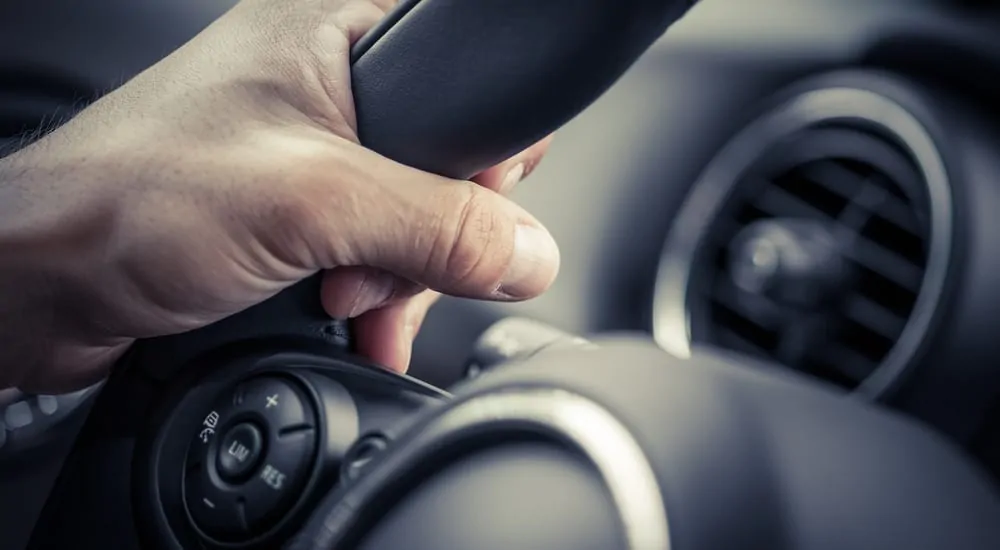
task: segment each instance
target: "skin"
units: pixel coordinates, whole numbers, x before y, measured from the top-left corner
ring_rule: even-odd
[[[413,337],[438,294],[512,302],[532,298],[550,287],[558,271],[559,251],[539,221],[502,195],[536,166],[550,143],[548,139],[470,181],[450,180],[402,166],[359,145],[350,86],[349,48],[395,4],[389,0],[244,0],[178,51],[98,101],[52,133],[0,162],[0,320],[0,387],[52,393],[83,387],[105,376],[112,363],[137,339],[184,332],[215,322],[262,301],[315,272],[325,272],[320,300],[330,316],[354,318],[359,351],[396,372],[407,369]]]

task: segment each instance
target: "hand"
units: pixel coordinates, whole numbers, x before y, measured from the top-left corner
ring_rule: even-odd
[[[66,391],[97,381],[135,339],[182,332],[215,322],[262,301],[317,271],[327,270],[322,300],[331,315],[356,315],[361,350],[395,369],[405,369],[413,333],[434,295],[424,289],[465,297],[495,300],[522,300],[538,295],[550,285],[558,269],[558,249],[548,232],[527,212],[495,192],[513,165],[536,163],[545,143],[469,182],[449,180],[403,166],[358,145],[350,86],[349,48],[393,3],[387,0],[244,0],[185,46],[96,103],[51,134],[0,163],[0,357],[0,387],[17,386],[26,391]]]
[[[331,315],[338,318],[354,318],[353,328],[358,352],[378,363],[398,372],[405,372],[409,364],[414,339],[429,309],[441,297],[439,293],[383,270],[367,267],[337,268],[325,274],[322,292],[325,309]],[[529,175],[541,160],[551,142],[551,136],[511,159],[476,176],[472,180],[482,186],[503,194],[510,192],[516,184]]]

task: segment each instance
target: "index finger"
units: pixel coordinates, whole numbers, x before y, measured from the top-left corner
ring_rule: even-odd
[[[538,165],[550,147],[553,138],[552,134],[511,158],[483,172],[470,179],[478,184],[497,192],[505,194],[510,191],[514,184],[528,176]],[[509,176],[512,181],[507,181]]]

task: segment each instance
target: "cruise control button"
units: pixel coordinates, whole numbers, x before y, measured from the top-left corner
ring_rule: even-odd
[[[233,494],[228,494],[216,488],[202,476],[193,476],[188,478],[185,488],[185,503],[196,525],[207,535],[218,540],[240,540],[246,536],[247,532],[245,520],[242,509]]]
[[[231,390],[221,394],[194,430],[185,465],[185,502],[195,525],[207,535],[221,542],[236,542],[268,531],[281,521],[301,497],[310,478],[317,451],[317,420],[316,407],[307,387],[291,377],[265,375],[244,381]]]
[[[251,530],[259,532],[268,530],[283,517],[295,503],[309,478],[316,453],[315,434],[313,430],[303,430],[278,436],[270,442],[267,454],[254,477],[245,484],[242,491],[246,498],[246,517]]]
[[[271,430],[279,430],[293,426],[312,424],[311,414],[304,404],[307,399],[301,390],[297,388],[289,381],[275,377],[264,377],[250,380],[237,387],[233,396],[233,402],[236,410],[252,411],[263,416]]]
[[[238,483],[243,481],[253,473],[260,460],[263,451],[264,441],[261,431],[252,423],[245,422],[236,425],[229,429],[222,439],[216,454],[216,467],[220,477],[230,483]]]

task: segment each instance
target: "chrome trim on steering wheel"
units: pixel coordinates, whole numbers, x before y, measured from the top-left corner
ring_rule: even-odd
[[[593,465],[601,477],[618,512],[628,550],[670,550],[671,546],[667,515],[656,474],[646,455],[627,427],[601,405],[583,396],[556,388],[533,387],[529,388],[507,388],[455,403],[421,427],[417,427],[415,437],[401,440],[344,494],[331,495],[337,505],[321,517],[323,539],[310,539],[303,548],[335,548],[355,528],[358,511],[378,497],[392,491],[394,484],[405,478],[411,466],[432,462],[449,447],[460,446],[465,438],[492,432],[528,432],[550,436],[573,448]]]
[[[670,550],[669,529],[663,499],[655,473],[645,454],[628,429],[608,411],[595,402],[576,394],[556,389],[526,389],[485,395],[465,402],[446,412],[429,429],[442,434],[498,422],[512,421],[536,424],[563,437],[585,455],[599,471],[615,504],[624,527],[627,547],[632,550]]]

